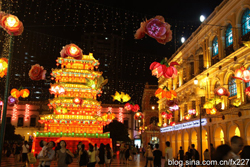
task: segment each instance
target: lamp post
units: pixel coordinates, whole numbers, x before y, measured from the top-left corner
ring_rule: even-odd
[[[10,34],[10,38],[8,59],[8,64],[6,80],[5,86],[4,99],[4,104],[2,116],[2,121],[1,130],[0,135],[1,133],[0,140],[0,164],[1,166],[2,151],[5,133],[6,119],[7,108],[8,102],[9,87],[11,68],[13,52],[13,48],[14,36],[17,36],[22,34],[23,30],[23,25],[21,21],[15,16],[10,14],[2,13],[2,18],[0,18],[2,25],[1,25],[4,30],[9,34]]]
[[[201,104],[199,105],[200,107],[199,119],[200,125],[200,159],[202,162],[202,132],[201,117],[202,108]],[[196,77],[194,80],[194,84],[197,85],[198,85],[198,80]]]

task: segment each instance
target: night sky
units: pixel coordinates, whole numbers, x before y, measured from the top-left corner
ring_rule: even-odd
[[[149,66],[154,60],[159,62],[165,57],[170,57],[181,45],[180,39],[182,36],[187,39],[195,30],[200,24],[199,18],[202,13],[207,17],[211,14],[215,7],[220,4],[223,0],[180,0],[148,1],[128,0],[124,1],[110,0],[93,0],[89,1],[79,0],[59,0],[55,1],[47,0],[24,0],[20,1],[16,0],[11,1],[7,0],[3,0],[3,10],[11,13],[17,15],[24,25],[24,32],[21,36],[16,38],[14,56],[17,65],[22,65],[22,67],[16,66],[17,70],[20,74],[15,73],[22,79],[15,79],[18,77],[14,76],[13,87],[19,87],[21,83],[25,87],[25,83],[21,80],[27,80],[27,74],[28,67],[36,63],[43,65],[49,72],[51,68],[55,68],[55,61],[62,47],[69,43],[74,43],[81,47],[84,54],[88,54],[89,50],[85,48],[82,38],[85,34],[96,32],[96,33],[113,34],[122,38],[123,42],[123,49],[120,54],[124,56],[120,61],[124,64],[112,64],[109,66],[118,66],[120,70],[111,71],[108,66],[99,70],[103,71],[108,70],[106,77],[110,79],[109,88],[103,98],[108,103],[112,101],[111,96],[116,91],[124,91],[130,94],[140,104],[141,98],[145,82],[152,84],[157,84],[157,79],[151,75],[151,71],[149,70]],[[134,32],[140,27],[140,22],[149,19],[157,15],[162,15],[171,26],[173,33],[173,40],[165,45],[157,43],[156,40],[147,36],[140,40],[134,40]],[[39,89],[48,93],[47,87],[44,87],[42,82],[31,82],[28,80],[27,85],[32,85],[36,91]],[[94,53],[94,57],[100,60],[101,65],[105,63],[101,57]],[[121,74],[116,74],[117,78],[112,78],[114,73],[121,70]],[[119,83],[114,87],[111,83]],[[51,82],[48,78],[47,83]],[[12,2],[11,8],[9,3]],[[26,62],[24,66],[22,62]],[[33,56],[33,59],[28,58]]]

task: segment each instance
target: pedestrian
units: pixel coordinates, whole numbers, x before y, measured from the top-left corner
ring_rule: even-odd
[[[41,148],[42,146],[42,150],[39,152],[38,157],[44,158],[46,154],[47,148],[47,142],[43,140],[41,140],[39,144],[40,146]],[[39,167],[43,167],[45,164],[45,162],[40,161],[39,163]]]
[[[87,167],[95,167],[96,159],[96,151],[94,150],[94,146],[91,144],[89,144],[89,149],[88,153],[89,157],[89,161],[87,165]]]
[[[45,157],[39,157],[39,156],[36,158],[40,159],[40,162],[45,162],[45,166],[43,167],[50,167],[51,163],[51,161],[52,161],[54,160],[55,152],[53,149],[54,146],[55,148],[55,143],[54,141],[50,141],[47,146],[46,155]]]
[[[173,150],[170,146],[170,142],[168,141],[166,142],[165,157],[165,167],[172,166],[167,164],[169,164],[168,160],[169,161],[172,161],[173,159]]]
[[[231,139],[231,146],[233,154],[233,158],[235,161],[240,159],[239,153],[242,149],[244,144],[243,141],[243,139],[241,137],[237,136],[233,136]]]
[[[189,145],[188,150],[185,154],[185,163],[186,165],[186,161],[191,161],[191,153],[190,152],[191,150]],[[187,165],[185,166],[189,166],[191,165]]]
[[[98,156],[100,160],[98,163],[100,167],[104,167],[105,159],[105,148],[103,142],[102,144],[101,142],[100,147],[98,151]]]
[[[207,148],[204,152],[204,160],[210,160],[210,156],[209,151]]]
[[[97,144],[95,144],[94,149],[96,152],[96,163],[99,163],[100,160],[98,154],[99,156],[99,147],[98,149]]]
[[[147,159],[149,164],[150,164],[150,167],[154,166],[153,165],[153,145],[148,145],[148,147],[145,154],[146,154]]]
[[[184,149],[183,151],[182,147],[181,145],[179,152],[180,161],[182,161],[183,163],[184,159]]]
[[[125,150],[126,150],[125,146],[125,142],[123,142],[120,147],[119,155],[120,163],[121,165],[122,163],[125,164]]]
[[[79,150],[79,156],[78,154],[79,160],[79,167],[86,167],[89,161],[89,158],[88,153],[85,149],[85,145],[83,144],[81,144],[81,148]]]
[[[137,150],[134,144],[131,149],[133,156],[134,161],[136,161]]]
[[[129,159],[131,155],[131,153],[129,145],[126,146],[125,154],[126,164],[129,164]]]
[[[20,158],[19,157],[21,151],[17,144],[18,143],[15,143],[13,144],[12,153],[14,157],[14,160],[15,164],[18,163]]]
[[[250,167],[250,161],[249,163],[250,155],[250,146],[248,145],[244,146],[244,147],[240,155],[241,157],[241,162],[245,165],[249,167]]]
[[[111,163],[111,161],[113,154],[112,150],[109,144],[107,144],[106,147],[105,158],[106,156],[105,163],[106,164],[105,167],[110,167]]]
[[[58,167],[68,167],[68,164],[66,162],[67,155],[71,156],[73,158],[74,156],[72,152],[71,154],[71,151],[67,149],[66,148],[67,145],[65,141],[63,140],[61,140],[60,143],[60,148],[61,149],[57,150],[57,155],[56,153],[57,157],[57,161]]]
[[[159,144],[156,144],[155,147],[156,150],[153,151],[154,161],[154,167],[161,167],[161,161],[162,155],[162,151],[159,150]]]
[[[79,156],[79,152],[82,148],[82,142],[80,142],[82,141],[78,142],[76,152],[76,158],[78,159],[78,163],[80,158]]]
[[[27,162],[28,164],[28,159],[27,154],[29,151],[29,146],[27,142],[26,140],[22,146],[22,158],[23,166],[25,167],[26,165]]]
[[[232,152],[232,150],[230,146],[226,144],[224,144],[219,146],[218,146],[215,152],[215,158],[217,162],[218,166],[217,164],[218,167],[221,166],[226,166],[226,164],[219,164],[219,162],[223,160],[224,162],[225,160],[229,162],[230,158],[231,160],[233,155]]]
[[[200,157],[199,158],[199,153],[195,148],[195,144],[191,144],[191,152],[190,150],[191,155],[191,159],[195,161],[196,163],[198,161]],[[196,167],[196,165],[194,162],[193,167]]]

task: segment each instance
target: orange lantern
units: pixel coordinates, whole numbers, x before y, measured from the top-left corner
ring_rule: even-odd
[[[22,89],[20,92],[20,96],[23,98],[25,98],[29,96],[30,92],[28,89]]]
[[[1,20],[1,23],[2,27],[6,30],[8,34],[16,36],[21,35],[23,31],[24,27],[23,28],[23,23],[20,21],[19,20],[16,16],[9,14],[5,15]]]
[[[75,104],[81,104],[82,103],[82,99],[77,97],[75,97],[73,101]]]
[[[10,93],[11,93],[11,97],[12,96],[15,98],[19,98],[20,97],[20,93],[17,89],[13,88]]]
[[[212,108],[210,111],[211,116],[212,115],[216,114],[217,110],[216,108]]]
[[[4,58],[0,58],[0,77],[2,77],[6,75],[7,74],[8,60],[9,59]]]

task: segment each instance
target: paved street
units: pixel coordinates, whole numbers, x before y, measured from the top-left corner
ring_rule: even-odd
[[[129,162],[128,166],[127,164],[119,164],[119,159],[116,157],[112,163],[111,166],[114,167],[118,167],[122,166],[127,167],[125,166],[134,167],[144,167],[145,165],[145,158],[142,157],[140,158],[141,155],[138,154],[137,156],[137,160],[135,161],[129,161]],[[3,167],[21,167],[22,165],[21,163],[15,164],[14,163],[14,158],[7,158],[3,157],[2,162],[0,166]],[[70,167],[78,167],[76,159],[75,158],[73,163],[68,166]],[[53,161],[51,167],[57,167],[56,163],[57,162]],[[29,167],[36,167],[38,166],[38,162],[34,165],[29,165]],[[148,166],[150,166],[149,164]]]

